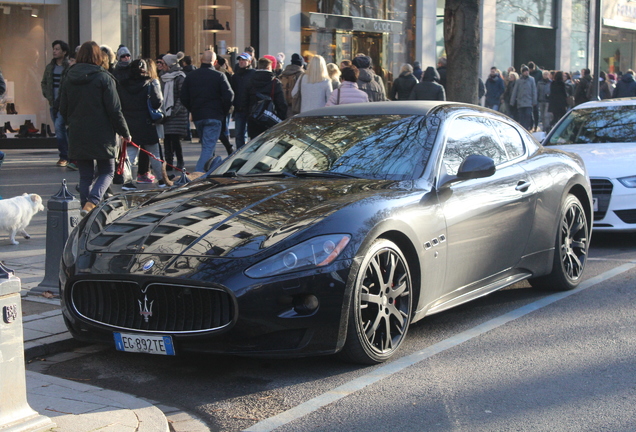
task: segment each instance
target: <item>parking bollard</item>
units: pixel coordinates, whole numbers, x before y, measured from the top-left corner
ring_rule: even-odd
[[[29,406],[27,401],[22,320],[21,299],[20,293],[21,287],[20,279],[15,276],[13,271],[0,264],[0,308],[2,312],[2,317],[0,323],[0,431],[9,432],[46,431],[56,426],[48,417],[40,415]]]
[[[75,198],[68,190],[66,184],[66,180],[63,180],[61,189],[56,194],[51,197],[47,203],[46,255],[45,268],[45,275],[43,281],[36,287],[30,291],[37,293],[48,291],[59,296],[59,273],[60,263],[66,241],[73,228],[78,225],[80,218],[80,201]]]

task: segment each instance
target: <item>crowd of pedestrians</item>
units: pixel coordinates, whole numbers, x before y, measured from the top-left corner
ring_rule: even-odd
[[[157,183],[161,187],[172,183],[167,171],[184,169],[181,141],[191,139],[193,121],[202,151],[194,170],[203,172],[214,154],[217,141],[221,140],[228,154],[235,150],[230,141],[230,120],[234,119],[237,149],[279,121],[299,113],[326,106],[392,100],[446,100],[446,58],[441,57],[435,66],[422,67],[419,62],[402,65],[397,79],[386,73],[378,75],[370,57],[361,53],[338,64],[328,63],[319,54],[306,58],[294,52],[288,65],[284,53],[256,57],[254,48],[247,46],[234,65],[211,50],[202,53],[198,64],[182,52],[162,54],[155,59],[133,59],[128,48],[122,45],[115,51],[107,46],[88,41],[71,53],[65,41],[57,40],[52,43],[53,58],[44,71],[41,92],[48,102],[58,144],[58,166],[79,170],[79,189],[83,213],[89,212],[103,197],[113,182],[121,184],[124,190],[136,190],[133,172],[136,166],[136,183]],[[599,80],[600,99],[636,96],[636,82],[633,71],[629,70],[620,76],[602,71],[596,79],[587,68],[572,75],[566,72],[542,70],[532,61],[517,71],[510,66],[504,74],[493,65],[485,82],[479,79],[479,99],[485,95],[484,106],[507,114],[531,132],[540,129],[547,131],[572,107],[592,99],[595,79]],[[126,148],[125,158],[118,156],[122,148]]]

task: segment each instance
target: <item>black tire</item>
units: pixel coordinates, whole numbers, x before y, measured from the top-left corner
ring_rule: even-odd
[[[386,239],[378,239],[367,250],[359,268],[352,291],[352,299],[350,309],[346,342],[340,356],[347,361],[364,364],[376,364],[388,360],[397,350],[405,338],[410,324],[413,298],[412,280],[407,261],[397,245]]]
[[[565,199],[562,207],[561,216],[558,220],[559,226],[557,230],[553,268],[550,274],[530,280],[531,285],[536,288],[557,291],[566,291],[576,288],[581,281],[587,258],[590,237],[586,214],[578,198],[570,194]]]

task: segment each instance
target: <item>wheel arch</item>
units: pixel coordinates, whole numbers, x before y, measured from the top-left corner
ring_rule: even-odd
[[[576,184],[572,186],[568,192],[569,193],[577,197],[583,206],[585,211],[588,226],[588,230],[591,236],[592,231],[593,219],[593,213],[592,204],[589,197],[588,192],[581,184]]]

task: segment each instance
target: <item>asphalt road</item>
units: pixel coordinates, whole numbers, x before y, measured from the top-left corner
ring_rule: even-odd
[[[397,358],[382,366],[364,367],[343,363],[334,357],[270,360],[206,355],[167,357],[115,352],[111,347],[95,354],[53,364],[46,373],[142,396],[190,411],[201,417],[215,431],[461,431],[636,431],[636,288],[636,235],[594,235],[583,288],[564,295],[532,290],[526,282],[413,324]]]

